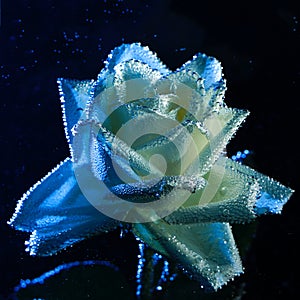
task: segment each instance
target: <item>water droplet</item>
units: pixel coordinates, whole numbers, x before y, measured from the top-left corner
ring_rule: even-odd
[[[229,210],[228,209],[224,209],[223,211],[223,215],[228,216],[229,212]]]
[[[223,195],[225,195],[227,191],[227,187],[223,186],[220,190],[220,194]]]

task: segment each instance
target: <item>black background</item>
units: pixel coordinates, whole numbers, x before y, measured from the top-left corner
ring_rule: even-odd
[[[140,42],[154,51],[169,68],[174,70],[199,51],[220,59],[227,82],[226,102],[228,106],[249,109],[251,114],[228,147],[229,154],[246,149],[252,150],[251,163],[258,170],[297,190],[285,207],[281,215],[261,217],[249,251],[244,259],[245,273],[240,279],[245,285],[246,294],[241,299],[296,299],[300,294],[296,276],[299,271],[299,202],[298,198],[299,180],[299,103],[299,13],[296,0],[274,1],[179,1],[82,1],[67,0],[53,1],[1,1],[0,59],[1,185],[0,226],[0,297],[7,297],[21,278],[33,278],[63,262],[85,259],[110,259],[121,266],[129,281],[134,282],[137,250],[134,240],[130,235],[120,240],[118,232],[84,242],[61,254],[48,258],[32,258],[24,250],[24,241],[29,237],[10,228],[6,223],[13,213],[16,202],[24,192],[58,163],[69,155],[62,122],[60,104],[56,81],[58,77],[83,79],[96,78],[110,50],[122,43]],[[185,299],[193,299],[191,291],[186,291]]]

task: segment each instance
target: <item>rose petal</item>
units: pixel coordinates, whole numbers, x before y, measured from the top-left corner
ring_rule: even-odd
[[[256,179],[242,174],[233,169],[230,160],[222,156],[212,167],[210,171],[205,176],[207,183],[204,189],[198,191],[190,196],[183,206],[173,213],[165,218],[168,223],[177,224],[187,224],[205,222],[237,222],[241,223],[251,221],[256,217],[255,208],[256,199],[260,188]]]
[[[86,122],[81,122],[76,126],[76,130],[74,138],[73,149],[73,163],[75,171],[80,168],[86,166],[91,169],[97,179],[104,182],[109,186],[113,186],[122,183],[121,178],[126,182],[134,182],[143,180],[136,173],[147,174],[153,177],[157,177],[161,176],[161,172],[152,168],[151,171],[148,161],[138,154],[125,143],[100,124],[98,124],[93,121],[84,121]]]
[[[159,181],[155,180],[144,180],[143,182],[131,183],[125,183],[117,185],[111,188],[112,192],[119,197],[135,203],[145,203],[160,199],[170,193],[174,188],[188,191],[193,194],[195,191],[200,189],[204,186],[205,182],[204,178],[193,176],[195,177],[173,176],[163,176]]]
[[[216,290],[225,284],[235,276],[241,274],[243,271],[240,258],[232,234],[230,226],[225,223],[215,223],[184,225],[170,225],[162,221],[158,221],[154,223],[137,224],[133,225],[133,229],[134,233],[151,247],[175,261],[183,271],[187,272],[193,278]]]
[[[144,63],[137,61],[131,60],[118,64],[114,69],[114,73],[106,77],[105,87],[101,92],[96,95],[89,105],[88,114],[88,118],[103,123],[114,123],[113,128],[108,128],[114,132],[115,132],[125,123],[135,117],[138,111],[156,108],[157,104],[155,100],[150,99],[149,96],[154,94],[150,87],[156,81],[162,76],[158,71],[152,69]]]
[[[62,104],[63,116],[63,120],[65,128],[65,133],[69,144],[72,143],[73,136],[72,135],[71,130],[73,127],[79,120],[81,118],[87,103],[91,99],[94,82],[93,80],[89,81],[89,80],[82,81],[76,80],[70,80],[61,78],[57,80],[59,88],[61,102]]]
[[[193,59],[185,63],[179,70],[188,69],[190,69],[198,73],[201,78],[205,79],[204,83],[205,89],[208,89],[215,86],[219,84],[220,80],[222,80],[222,68],[221,64],[216,58],[208,56],[204,54],[200,53],[199,53],[193,57]]]
[[[112,215],[119,220],[124,220],[129,218],[133,222],[151,221],[151,219],[158,219],[179,207],[189,196],[193,192],[203,187],[205,181],[201,177],[192,175],[190,176],[167,176],[143,157],[141,156],[117,137],[98,124],[91,121],[79,122],[77,127],[73,145],[74,149],[74,166],[76,177],[83,192],[92,205],[105,212],[111,216]],[[149,217],[151,212],[152,218]]]
[[[202,150],[199,155],[198,160],[195,160],[191,166],[190,165],[190,170],[187,170],[188,173],[193,172],[203,175],[207,173],[223,152],[231,138],[232,138],[244,120],[248,116],[249,112],[245,110],[222,108],[220,112],[212,114],[210,117],[205,120],[204,125],[208,132],[207,144]],[[199,168],[197,172],[195,168]]]
[[[161,135],[147,142],[136,149],[137,153],[138,153],[148,160],[155,154],[164,158],[166,164],[165,175],[182,175],[200,153],[207,143],[207,135],[199,128],[199,124],[192,121],[188,122],[184,122],[180,124],[168,131],[163,135]]]
[[[258,182],[260,188],[259,193],[255,206],[255,211],[257,215],[260,215],[270,213],[281,213],[283,206],[288,200],[291,196],[294,190],[265,175],[254,170],[247,166],[237,162],[228,159],[228,163],[230,164],[232,169],[237,173],[254,179]]]
[[[165,75],[170,72],[164,64],[157,58],[156,54],[150,51],[148,47],[144,47],[139,43],[134,43],[132,44],[124,44],[119,47],[116,47],[109,55],[105,63],[105,67],[98,76],[95,87],[95,96],[98,96],[103,90],[103,89],[108,87],[107,83],[109,83],[107,79],[110,75],[115,73],[114,68],[119,64],[130,60],[134,60],[139,61],[149,66],[151,69],[156,70],[162,75]]]
[[[115,66],[125,61],[132,60],[132,59],[140,61],[148,65],[153,69],[157,70],[163,75],[169,72],[168,68],[162,63],[155,53],[149,50],[149,48],[141,45],[140,43],[134,43],[130,44],[124,44],[120,46],[115,48],[109,55],[107,60],[105,63],[107,70],[111,72]]]
[[[102,214],[91,205],[82,194],[80,189],[74,176],[71,160],[68,158],[59,165],[40,181],[33,186],[19,201],[14,214],[9,223],[15,228],[22,231],[32,232],[28,245],[27,251],[32,255],[50,255],[87,237],[92,234],[106,232],[116,227],[116,221],[109,218]]]
[[[203,222],[214,222],[218,221],[234,223],[241,223],[248,222],[260,215],[268,213],[280,213],[284,205],[288,200],[293,192],[293,190],[266,176],[248,167],[237,162],[232,161],[231,159],[221,158],[212,168],[210,172],[205,177],[207,184],[205,188],[191,195],[182,207],[165,218],[168,223],[175,224],[187,224]]]
[[[155,86],[158,95],[162,98],[169,95],[169,103],[162,109],[168,108],[168,113],[175,109],[179,109],[176,114],[177,120],[182,121],[191,117],[201,122],[205,122],[203,121],[214,112],[218,111],[220,107],[225,106],[223,100],[226,88],[226,84],[224,79],[222,79],[210,87],[205,87],[205,79],[200,76],[194,69],[182,68],[173,73],[167,75],[158,80]],[[174,97],[170,97],[171,94]]]
[[[74,146],[74,158],[73,162],[75,171],[87,164],[96,178],[100,181],[104,181],[106,185],[118,194],[117,190],[121,190],[125,197],[130,199],[130,195],[140,195],[141,198],[148,193],[150,198],[151,191],[159,196],[163,193],[165,187],[167,186],[194,191],[203,186],[203,179],[198,176],[165,176],[167,172],[161,172],[158,166],[150,163],[146,156],[142,156],[117,137],[105,129],[100,125],[90,121],[86,121],[78,124],[73,146]],[[201,181],[201,186],[196,185],[199,180]],[[76,136],[80,134],[80,139]],[[127,197],[125,191],[128,190]],[[90,146],[84,147],[88,144]]]

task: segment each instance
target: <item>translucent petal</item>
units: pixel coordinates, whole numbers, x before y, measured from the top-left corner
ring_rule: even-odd
[[[285,186],[272,178],[265,175],[254,170],[247,166],[229,159],[228,162],[233,170],[238,174],[244,175],[254,179],[258,182],[260,188],[259,191],[260,193],[256,202],[255,207],[256,214],[259,215],[269,213],[280,213],[284,205],[289,199],[294,191],[290,188]]]
[[[57,80],[61,99],[63,114],[63,120],[65,127],[65,132],[68,142],[72,144],[72,135],[71,130],[73,127],[79,120],[81,118],[87,103],[92,96],[92,92],[94,84],[93,80],[89,81],[89,80],[82,81],[76,80],[70,80],[61,78]]]
[[[74,155],[73,162],[75,170],[86,165],[91,167],[96,178],[105,182],[109,186],[113,186],[122,183],[121,178],[126,182],[134,182],[143,180],[135,173],[150,174],[150,170],[149,163],[141,156],[133,150],[124,142],[114,135],[100,124],[98,124],[92,121],[87,121],[85,122],[81,122],[77,125],[75,135],[73,146],[73,151]],[[162,174],[158,171],[152,175],[160,175]]]
[[[248,111],[235,109],[231,109],[223,107],[219,112],[215,112],[208,118],[204,122],[203,126],[206,131],[206,133],[198,136],[198,141],[196,137],[194,139],[197,145],[202,145],[199,147],[199,154],[189,166],[184,174],[198,174],[199,176],[203,176],[209,171],[212,166],[224,152],[226,146],[237,130],[245,119],[249,113]]]
[[[153,69],[157,70],[163,75],[169,72],[167,68],[160,60],[154,52],[150,51],[148,47],[144,47],[139,43],[134,43],[130,44],[124,44],[120,46],[115,48],[109,55],[107,60],[105,63],[107,68],[111,73],[115,66],[125,61],[132,60],[130,59],[138,60],[148,65]]]
[[[171,225],[162,221],[158,221],[154,223],[136,224],[133,227],[134,233],[152,248],[176,262],[181,269],[193,278],[216,290],[225,284],[235,276],[243,272],[240,258],[232,234],[230,226],[225,223],[213,223],[186,225]]]
[[[33,255],[50,255],[87,237],[92,234],[109,231],[117,226],[116,221],[105,216],[93,207],[86,199],[81,192],[73,172],[71,159],[66,159],[51,172],[40,181],[33,186],[19,201],[14,214],[9,223],[15,228],[22,231],[32,232],[29,242],[27,242],[27,250]]]
[[[209,171],[211,167],[216,161],[224,151],[228,143],[233,136],[249,114],[249,112],[245,110],[222,108],[220,112],[212,114],[209,118],[205,119],[204,126],[208,131],[209,135],[207,144],[206,145],[201,152],[194,166],[191,166],[191,171],[194,167],[199,165],[199,173],[203,175]]]
[[[193,59],[185,63],[179,70],[186,69],[190,69],[195,72],[199,74],[200,77],[205,79],[204,84],[205,88],[208,89],[215,86],[216,85],[218,85],[220,80],[222,80],[222,68],[221,64],[216,58],[208,56],[204,54],[200,53],[199,53],[193,57]]]
[[[197,191],[193,194],[189,198],[182,207],[165,218],[168,223],[177,224],[188,224],[204,222],[237,222],[241,223],[251,221],[256,217],[255,208],[256,199],[260,188],[257,180],[244,174],[236,172],[232,167],[230,160],[222,156],[213,166],[209,173],[205,175],[207,183],[204,189]]]
[[[205,146],[207,142],[207,137],[201,126],[199,130],[199,122],[188,121],[180,123],[163,134],[150,140],[136,148],[137,153],[141,154],[145,158],[149,160],[154,155],[158,155],[164,159],[166,166],[164,173],[167,175],[178,175],[183,174],[186,170],[199,154]],[[158,166],[162,163],[159,159],[157,162]]]
[[[293,190],[266,176],[248,167],[237,162],[232,161],[231,159],[222,158],[212,167],[211,171],[204,176],[208,183],[204,189],[200,190],[193,194],[182,207],[165,218],[166,221],[173,224],[187,224],[201,222],[214,222],[218,221],[227,222],[248,222],[261,214],[270,213],[280,213],[284,205],[288,200],[293,192]]]
[[[126,81],[135,79],[137,78],[146,80],[151,84],[155,83],[156,81],[162,77],[162,74],[157,70],[152,68],[151,66],[144,62],[135,59],[131,59],[118,64],[114,68],[114,84],[118,89],[120,85],[121,85]],[[127,98],[130,99],[130,97]]]
[[[114,68],[119,64],[126,61],[133,60],[139,61],[143,63],[148,65],[151,69],[156,70],[164,75],[170,72],[165,65],[157,58],[156,54],[150,51],[148,47],[144,47],[139,43],[134,43],[132,44],[124,44],[119,47],[116,47],[109,55],[105,63],[105,67],[98,76],[95,88],[95,95],[97,96],[103,89],[108,87],[107,82],[108,84],[107,76],[114,73]]]
[[[198,176],[167,176],[141,156],[139,154],[101,126],[101,124],[95,124],[91,121],[85,121],[78,124],[73,144],[74,150],[74,171],[80,187],[83,193],[92,204],[101,211],[118,220],[130,222],[147,222],[158,219],[179,207],[191,193],[196,191],[204,186],[204,179]],[[77,133],[80,137],[78,140]]]
[[[222,79],[212,86],[206,88],[204,84],[205,80],[196,72],[191,69],[183,68],[160,79],[155,85],[158,95],[166,95],[168,94],[173,95],[169,104],[170,109],[168,110],[174,109],[174,103],[172,107],[171,102],[176,103],[179,108],[180,108],[177,113],[177,119],[181,121],[188,118],[192,115],[196,119],[202,123],[213,112],[218,111],[220,107],[225,106],[223,102],[224,95],[226,88],[226,84],[224,79]]]
[[[151,136],[163,135],[171,129],[177,126],[179,122],[173,119],[171,119],[159,113],[151,108],[152,104],[156,105],[152,99],[143,98],[138,100],[127,103],[119,107],[112,112],[109,118],[108,118],[102,123],[105,128],[113,133],[126,142],[128,145],[139,144],[143,141],[151,139]]]
[[[88,118],[103,123],[108,121],[117,123],[119,128],[124,123],[132,118],[136,111],[145,108],[151,109],[157,105],[154,100],[149,99],[149,87],[162,76],[158,71],[152,69],[147,65],[139,61],[131,60],[118,64],[114,69],[115,72],[106,77],[106,81],[103,85],[103,88],[100,93],[96,94],[88,109]]]
[[[147,158],[140,155],[122,141],[103,128],[100,124],[93,124],[93,122],[85,122],[85,124],[79,124],[77,133],[84,138],[78,142],[78,148],[76,143],[77,139],[75,139],[74,150],[74,166],[75,170],[81,168],[84,164],[89,165],[95,177],[106,184],[114,194],[124,199],[136,202],[142,201],[149,202],[153,197],[157,199],[166,194],[175,187],[193,192],[197,189],[202,188],[204,181],[201,177],[195,176],[183,177],[185,176],[165,176],[155,165],[151,165]],[[89,147],[85,147],[88,141]],[[81,146],[82,140],[84,142]]]

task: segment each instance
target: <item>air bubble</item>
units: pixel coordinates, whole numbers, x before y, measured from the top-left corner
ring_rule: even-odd
[[[227,186],[226,188],[225,186],[221,188],[220,191],[221,195],[225,195],[227,191]]]

